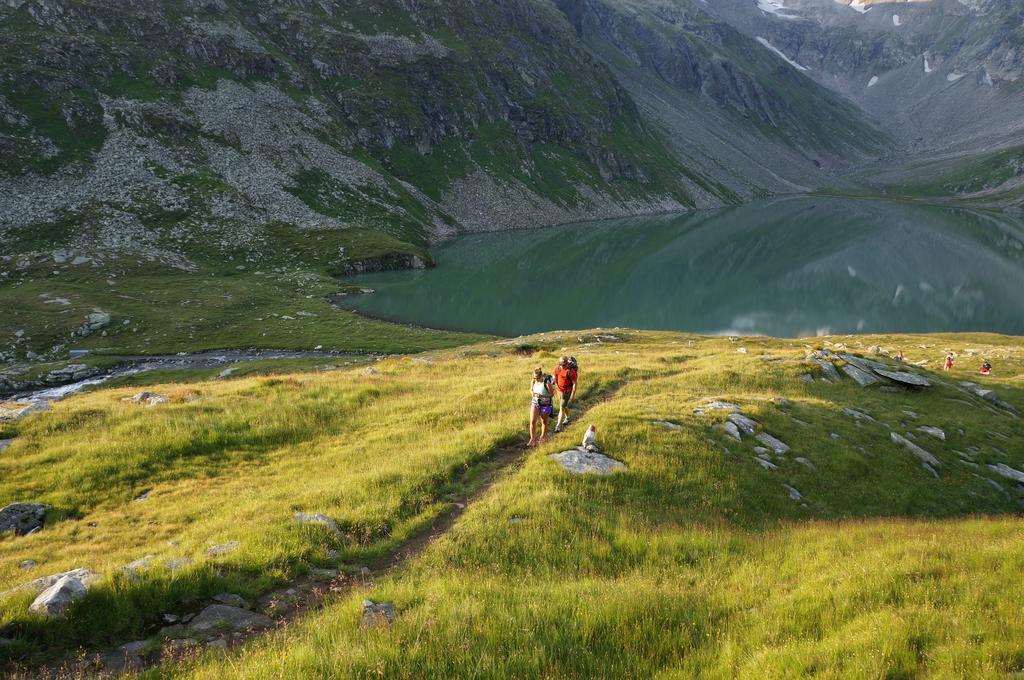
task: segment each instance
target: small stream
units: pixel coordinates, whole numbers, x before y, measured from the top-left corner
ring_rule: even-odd
[[[196,353],[181,353],[172,355],[134,356],[123,357],[123,363],[104,373],[69,383],[16,393],[7,399],[26,404],[59,400],[93,386],[101,384],[115,378],[129,376],[163,369],[211,369],[225,367],[238,362],[275,359],[321,358],[328,360],[355,358],[360,355],[314,351],[252,350],[216,350]]]

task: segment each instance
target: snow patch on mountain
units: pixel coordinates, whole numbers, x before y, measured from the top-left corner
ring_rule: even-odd
[[[765,47],[771,51],[795,68],[801,71],[808,71],[807,67],[803,66],[789,58],[780,50],[773,45],[766,39],[757,35],[756,40]]]
[[[783,0],[757,0],[758,7],[762,12],[786,19],[793,19],[798,18],[793,15],[788,13]]]

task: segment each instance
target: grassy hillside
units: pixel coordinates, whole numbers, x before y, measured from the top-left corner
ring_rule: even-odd
[[[1022,488],[987,467],[1001,464],[1024,470],[1024,426],[1018,417],[958,388],[960,379],[986,383],[1004,401],[1024,411],[1024,352],[1020,339],[995,336],[892,336],[787,340],[711,338],[615,331],[618,341],[588,334],[552,334],[378,362],[371,373],[362,369],[155,386],[171,403],[147,408],[121,401],[135,390],[109,389],[69,399],[0,433],[15,440],[0,458],[0,501],[37,500],[53,505],[45,530],[30,537],[0,539],[0,589],[73,567],[88,567],[102,577],[61,622],[26,614],[32,594],[18,593],[0,599],[0,636],[14,639],[0,653],[23,660],[80,645],[94,648],[145,637],[159,656],[161,615],[195,612],[224,590],[254,597],[314,568],[340,567],[343,574],[395,563],[395,554],[445,514],[471,501],[453,526],[423,553],[366,579],[343,580],[341,597],[239,652],[210,651],[154,673],[200,677],[439,677],[636,677],[842,675],[998,675],[1024,668],[1024,635],[1017,612],[1024,552],[1019,541]],[[550,365],[565,347],[580,358],[584,372],[581,406],[590,410],[567,433],[533,451],[522,450],[528,373],[535,364]],[[915,393],[828,382],[804,353],[817,347],[840,351],[903,350],[909,361],[927,360],[932,387]],[[570,476],[545,455],[572,447],[592,421],[604,451],[629,469],[605,478]],[[758,464],[752,437],[736,443],[720,427],[727,413],[705,410],[711,397],[731,402],[792,449]],[[398,615],[393,626],[370,630],[359,626],[362,599],[394,601]],[[907,435],[939,460],[933,476],[909,450],[891,441],[890,430]],[[295,511],[330,515],[348,538],[292,521]],[[963,356],[953,374],[932,373],[948,348]],[[974,374],[982,355],[996,364],[993,377]],[[131,576],[121,567],[149,554],[153,559]],[[238,547],[218,557],[204,551],[233,540]],[[485,494],[471,495],[510,462]],[[917,429],[924,425],[943,429],[945,441]],[[166,559],[191,559],[171,570]]]

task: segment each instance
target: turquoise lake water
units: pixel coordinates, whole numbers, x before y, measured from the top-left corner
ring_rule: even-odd
[[[432,251],[438,266],[429,270],[388,272],[354,278],[376,293],[350,297],[343,305],[370,315],[427,326],[514,335],[556,329],[626,327],[712,333],[806,336],[824,333],[978,331],[1024,334],[1024,220],[1004,214],[893,202],[812,197],[788,197],[708,212],[569,225],[546,229],[463,236]]]

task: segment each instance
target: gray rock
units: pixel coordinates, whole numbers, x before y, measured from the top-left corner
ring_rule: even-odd
[[[1006,478],[1022,483],[1024,483],[1024,473],[1005,464],[1001,463],[994,465],[987,465],[988,469]]]
[[[827,381],[834,382],[838,382],[841,380],[841,376],[833,363],[827,360],[815,357],[811,360],[820,367],[824,373],[824,377]]]
[[[833,440],[837,440],[840,438],[838,434],[836,433],[830,433],[830,438]]]
[[[789,446],[775,437],[767,433],[761,433],[756,436],[757,440],[774,451],[778,455],[782,455],[791,450]]]
[[[770,453],[770,449],[762,446],[755,446],[753,449],[754,453],[759,456],[766,455]]]
[[[99,575],[85,568],[79,568],[67,571],[38,578],[14,589],[9,592],[24,591],[29,591],[38,593],[50,588],[63,578],[68,577],[82,582],[87,586],[99,579]]]
[[[975,383],[967,381],[962,381],[960,385],[975,395],[989,402],[994,402],[998,401],[998,396],[994,391],[983,387]]]
[[[44,525],[47,505],[39,503],[26,503],[20,502],[9,504],[0,510],[0,534],[12,531],[18,536],[24,536],[42,529]]]
[[[694,411],[695,415],[702,415],[707,412],[723,411],[732,412],[739,412],[740,408],[738,405],[726,402],[715,400],[711,400],[702,407]]]
[[[223,604],[211,604],[202,610],[188,625],[188,629],[195,633],[203,633],[221,631],[265,630],[275,625],[271,619],[261,614],[237,607]]]
[[[91,355],[93,351],[86,349],[73,349],[68,351],[68,358],[72,360],[77,359],[84,358]]]
[[[908,449],[924,463],[926,463],[933,468],[941,466],[941,462],[937,458],[914,443],[905,437],[895,432],[890,432],[890,437],[893,442],[901,445]]]
[[[769,471],[773,471],[778,470],[778,466],[769,461],[762,458],[755,457],[754,461],[760,465],[765,469]]]
[[[839,357],[849,364],[851,364],[861,370],[868,373],[876,372],[882,370],[889,370],[891,367],[886,364],[847,353],[840,353]]]
[[[662,427],[666,429],[674,431],[678,431],[683,429],[682,425],[670,421],[666,421],[652,421],[653,425]]]
[[[212,546],[206,549],[205,554],[212,557],[221,556],[237,550],[240,546],[240,541],[235,540]]]
[[[0,439],[0,453],[6,451],[14,441],[13,437],[6,439]]]
[[[143,666],[143,654],[153,648],[153,643],[149,640],[141,640],[125,644],[105,656],[104,661],[105,669],[109,672],[123,674],[141,670]]]
[[[922,462],[922,467],[928,472],[935,478],[938,479],[939,477],[938,472],[927,462]]]
[[[736,424],[732,422],[726,422],[719,425],[725,432],[729,436],[735,440],[740,442],[741,438],[740,431]]]
[[[121,401],[125,401],[136,404],[142,404],[150,407],[165,404],[169,402],[169,399],[165,396],[150,392],[145,391],[136,394],[131,397],[125,398]]]
[[[193,563],[192,559],[185,557],[180,557],[178,558],[171,558],[164,561],[164,565],[173,572],[176,572]]]
[[[362,626],[370,628],[375,627],[385,627],[390,625],[396,620],[396,612],[393,602],[374,602],[370,600],[363,600]]]
[[[872,373],[867,371],[852,363],[847,363],[842,366],[842,371],[855,380],[860,386],[865,387],[869,386],[878,382],[878,378]]]
[[[843,407],[842,412],[857,421],[877,422],[874,418],[867,414],[854,409]]]
[[[19,563],[19,569],[27,570],[35,568],[38,564],[33,560],[29,559],[28,560],[24,560]]]
[[[122,571],[131,579],[136,580],[140,578],[139,572],[149,566],[156,557],[153,555],[146,555],[122,567]]]
[[[226,639],[222,638],[218,638],[207,642],[206,647],[213,650],[226,651],[228,650],[228,643]]]
[[[942,429],[931,426],[921,426],[916,429],[920,432],[923,432],[943,441],[945,441],[946,437],[944,432]]]
[[[32,612],[42,614],[49,618],[61,618],[73,603],[85,596],[87,589],[86,583],[73,576],[64,576],[51,586],[42,592],[33,602],[28,609]]]
[[[802,502],[804,499],[802,495],[798,490],[791,486],[787,485],[783,485],[787,492],[790,499],[795,502]]]
[[[111,323],[112,319],[111,315],[98,308],[91,313],[87,315],[86,320],[82,326],[90,331],[95,331],[100,330],[106,327]]]
[[[809,459],[802,457],[798,457],[793,459],[798,463],[804,466],[813,471],[815,471],[816,467]]]
[[[875,369],[875,373],[896,382],[914,387],[930,387],[931,383],[926,379],[913,373],[879,369]]]
[[[752,435],[756,432],[757,424],[754,420],[740,413],[732,413],[727,416],[728,421],[736,425],[736,426],[743,434]]]
[[[301,512],[296,512],[294,517],[297,522],[301,524],[314,524],[324,526],[341,539],[348,539],[338,526],[335,520],[323,514],[319,513],[309,514]]]
[[[909,418],[917,420],[916,419],[918,418],[918,414],[916,412],[906,409],[905,409],[901,412]]]
[[[806,383],[814,383],[815,381],[814,376],[808,373],[804,373],[799,376],[800,380]]]
[[[5,409],[0,412],[0,422],[17,422],[33,414],[47,411],[51,408],[49,402],[43,401],[37,401],[11,409]]]
[[[214,596],[213,599],[217,603],[244,609],[248,609],[250,606],[247,600],[241,596],[233,593],[221,593]]]
[[[549,458],[556,460],[566,471],[576,474],[589,474],[608,475],[627,468],[624,464],[600,453],[587,451],[582,449],[573,449],[554,454],[549,454]]]

